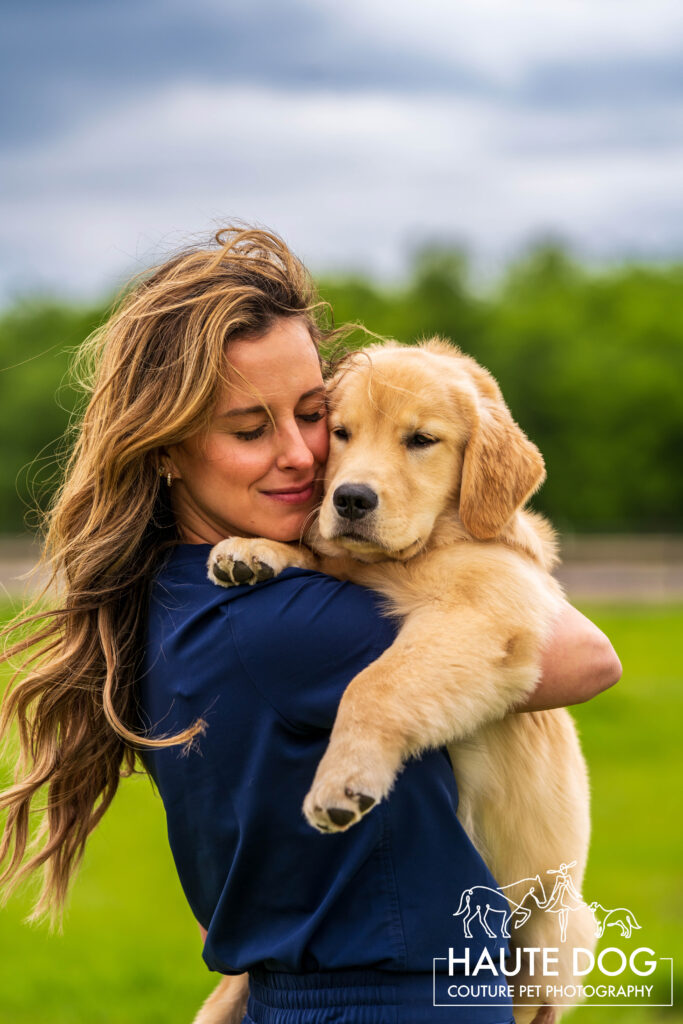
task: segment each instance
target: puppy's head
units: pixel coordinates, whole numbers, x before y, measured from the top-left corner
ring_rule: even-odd
[[[439,517],[446,512],[458,513],[466,529],[479,540],[495,537],[544,478],[541,454],[515,424],[492,377],[474,361],[443,341],[431,341],[417,347],[392,344],[373,347],[346,357],[329,385],[331,445],[326,475],[326,495],[321,509],[319,528],[322,538],[364,560],[411,557],[425,546]]]

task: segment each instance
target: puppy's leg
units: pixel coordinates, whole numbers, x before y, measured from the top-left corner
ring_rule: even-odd
[[[238,975],[227,975],[222,978],[217,987],[205,1001],[194,1020],[192,1024],[240,1024],[245,1014],[248,996],[248,973]]]
[[[510,978],[519,994],[522,984],[542,985],[541,996],[529,1001],[536,1003],[570,1002],[553,996],[552,986],[572,986],[572,952],[574,947],[594,948],[595,927],[592,913],[587,905],[568,912],[567,939],[561,943],[558,914],[545,911],[556,871],[561,862],[574,863],[571,872],[573,884],[580,893],[588,852],[590,827],[588,777],[575,729],[568,711],[557,709],[544,712],[513,714],[478,731],[474,737],[449,747],[460,795],[458,815],[498,882],[506,887],[507,897],[522,901],[528,917],[516,915],[511,933],[517,948],[557,949],[556,975],[541,976],[537,960],[535,976]],[[515,1010],[515,1019],[522,1024],[529,1024],[542,1009],[526,1006]],[[556,1019],[562,1010],[556,1007]],[[552,1011],[544,1011],[548,1019]]]
[[[245,584],[250,585],[273,578],[289,567],[316,569],[318,564],[314,555],[306,548],[258,538],[230,537],[214,546],[210,552],[207,567],[209,580],[220,586],[229,587]]]
[[[516,656],[512,665],[508,665],[510,638],[487,614],[475,609],[443,607],[439,609],[423,608],[409,615],[395,643],[351,682],[341,701],[328,749],[320,764],[311,789],[304,803],[304,813],[311,824],[323,832],[347,829],[389,792],[404,760],[417,753],[467,735],[486,722],[502,718],[509,708],[524,699],[537,683],[539,668],[532,655],[539,647],[538,639],[516,627],[514,634]],[[529,657],[518,657],[524,647]]]
[[[538,1021],[544,1024],[556,1021],[567,1011],[567,1005],[559,1006],[555,1003],[567,1004],[580,1001],[576,998],[555,995],[561,991],[569,991],[573,985],[577,990],[583,981],[573,976],[573,948],[594,949],[596,943],[592,914],[587,905],[569,912],[566,943],[559,942],[559,928],[554,914],[534,913],[531,928],[525,927],[515,942],[526,947],[555,949],[558,962],[553,964],[553,969],[556,973],[549,977],[538,976],[538,962],[536,974],[531,976],[526,973],[508,980],[514,989],[513,1002],[515,1006],[514,1015],[516,1024],[527,1024]],[[527,999],[520,995],[520,987],[530,984],[540,986],[541,995]],[[522,1005],[526,1002],[545,1004],[540,1007]]]

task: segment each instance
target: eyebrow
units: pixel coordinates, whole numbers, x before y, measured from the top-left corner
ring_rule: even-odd
[[[231,418],[265,411],[266,407],[262,404],[253,406],[229,410],[224,413],[220,414],[219,418]],[[310,397],[320,395],[324,395],[325,391],[325,387],[321,385],[306,392],[299,397],[297,404]]]

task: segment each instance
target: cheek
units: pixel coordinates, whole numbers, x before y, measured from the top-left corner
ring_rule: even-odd
[[[207,471],[205,475],[207,484],[229,488],[238,488],[245,487],[254,482],[268,470],[270,463],[269,455],[260,444],[239,443],[227,438],[209,444],[205,452],[204,465]]]
[[[324,420],[315,425],[316,429],[309,442],[311,451],[318,463],[325,464],[328,458],[330,446],[329,433],[326,421]]]
[[[328,438],[328,449],[326,465],[326,478],[328,482],[333,479],[337,472],[344,454],[344,449],[339,442],[335,441],[330,442]]]
[[[272,464],[272,454],[262,446],[249,448],[247,444],[243,448],[229,451],[221,460],[220,472],[227,486],[246,487],[258,481],[270,471]]]
[[[457,471],[458,463],[451,453],[445,448],[431,459],[421,475],[421,483],[423,492],[429,495],[431,500],[438,503],[442,503],[454,489],[458,481]]]

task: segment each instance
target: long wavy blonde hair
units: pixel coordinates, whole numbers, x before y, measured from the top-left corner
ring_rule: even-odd
[[[1,881],[9,891],[26,875],[43,867],[43,885],[32,916],[59,919],[71,878],[83,855],[86,840],[111,804],[121,776],[135,770],[136,748],[188,743],[204,728],[199,721],[183,733],[152,740],[136,732],[136,678],[143,649],[148,586],[164,550],[178,541],[166,487],[160,475],[161,451],[206,428],[224,375],[226,341],[238,335],[264,333],[278,317],[303,316],[317,346],[324,332],[325,312],[306,269],[278,236],[261,230],[229,227],[218,233],[212,246],[187,250],[156,269],[127,294],[106,324],[84,344],[79,365],[86,368],[87,403],[60,489],[47,516],[43,562],[51,579],[45,593],[60,593],[56,608],[38,604],[9,625],[5,660],[12,659],[16,671],[0,710],[0,736],[15,722],[21,747],[13,785],[0,795],[0,807],[8,810],[0,847]],[[45,786],[47,797],[36,835],[29,825],[32,801]]]

